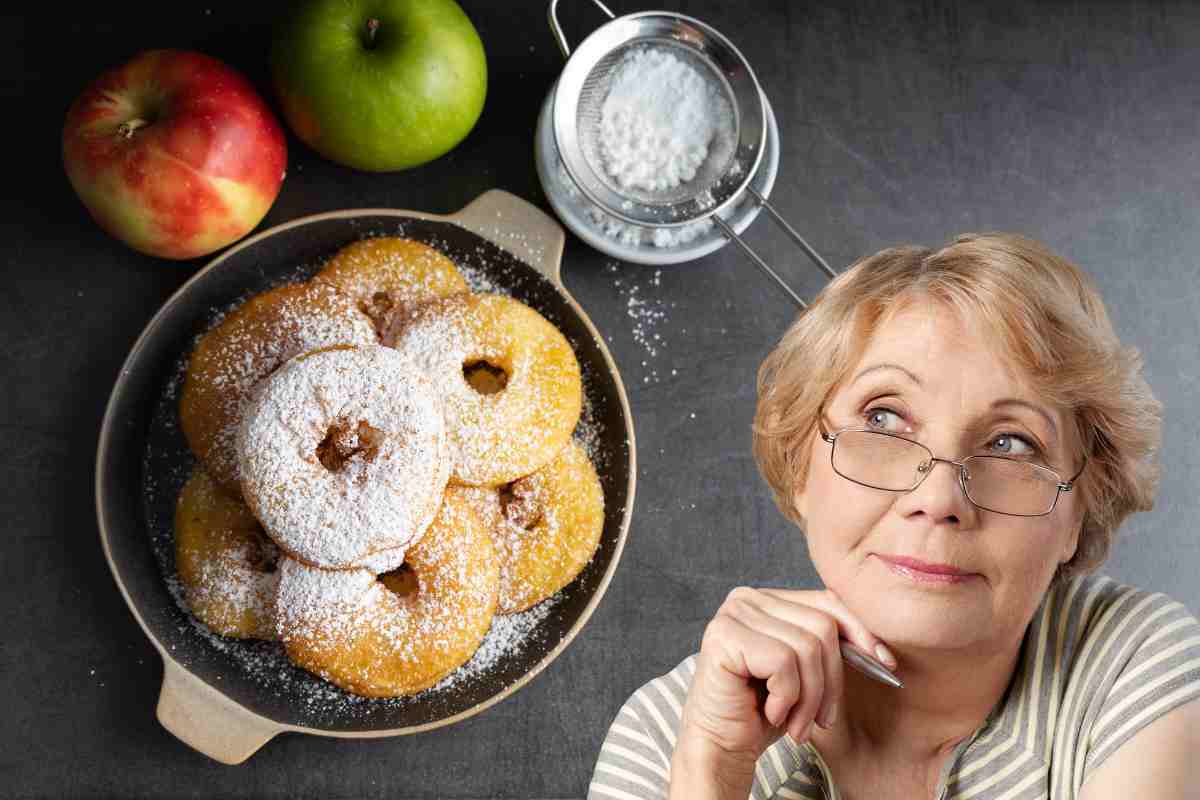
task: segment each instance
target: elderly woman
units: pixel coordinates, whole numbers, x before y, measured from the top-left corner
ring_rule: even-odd
[[[1161,408],[1141,376],[1138,352],[1120,345],[1093,283],[1079,269],[1033,241],[1010,235],[966,235],[939,250],[897,247],[862,260],[829,284],[795,322],[760,369],[752,449],[782,513],[800,526],[824,590],[733,589],[704,632],[699,653],[637,691],[620,710],[602,747],[591,787],[592,798],[1005,798],[1200,798],[1200,623],[1179,602],[1093,574],[1106,558],[1115,532],[1129,513],[1152,508]],[[840,658],[843,641],[883,662],[903,682],[900,688],[871,679]]]

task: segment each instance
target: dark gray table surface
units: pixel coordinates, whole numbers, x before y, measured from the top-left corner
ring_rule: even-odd
[[[174,263],[138,255],[96,228],[74,196],[60,167],[59,132],[68,103],[94,76],[147,47],[197,48],[244,70],[270,98],[264,59],[270,24],[287,5],[215,1],[203,4],[47,6],[30,17],[4,18],[8,46],[0,50],[8,145],[0,349],[3,543],[0,547],[0,796],[578,797],[584,794],[601,737],[621,703],[636,687],[693,651],[707,619],[734,584],[812,585],[816,580],[800,537],[779,516],[754,468],[749,445],[756,367],[795,313],[789,302],[731,247],[691,264],[657,269],[616,262],[569,238],[563,279],[609,342],[627,383],[638,436],[639,487],[627,549],[607,595],[585,630],[553,665],[514,697],[459,725],[415,737],[358,742],[282,735],[239,768],[217,765],[166,734],[153,717],[162,666],[115,588],[99,546],[92,495],[94,452],[105,400],[128,349],[159,305],[204,262]],[[697,2],[660,4],[708,20],[747,52],[778,115],[782,138],[781,173],[772,199],[837,269],[887,245],[909,242],[935,245],[964,230],[1011,230],[1042,239],[1095,276],[1120,335],[1144,353],[1146,375],[1166,408],[1163,479],[1156,509],[1131,520],[1105,572],[1200,607],[1200,545],[1197,538],[1200,421],[1192,401],[1200,384],[1200,280],[1197,276],[1200,153],[1194,100],[1200,93],[1200,7],[1189,3]],[[288,177],[262,228],[320,210],[385,206],[449,213],[496,186],[548,208],[534,172],[531,141],[538,107],[561,66],[541,2],[464,0],[487,48],[491,87],[477,128],[451,155],[409,172],[381,175],[354,172],[325,161],[291,137]],[[825,281],[784,236],[761,220],[748,237],[810,297]],[[588,3],[563,3],[573,41],[599,19]],[[628,0],[613,0],[619,14],[643,9]]]

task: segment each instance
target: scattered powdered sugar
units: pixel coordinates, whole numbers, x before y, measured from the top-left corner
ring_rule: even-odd
[[[339,642],[344,641],[352,635],[369,589],[377,582],[374,574],[362,569],[328,570],[308,566],[285,556],[279,564],[279,585],[277,599],[277,633],[282,640],[296,635],[320,637]]]
[[[710,145],[716,139],[729,151],[734,131],[732,107],[713,82],[670,50],[654,47],[632,50],[614,69],[611,85],[602,105],[598,146],[604,170],[622,187],[656,192],[671,189],[694,178],[699,168],[709,156]]]
[[[246,548],[223,551],[213,558],[199,564],[195,582],[185,587],[186,595],[193,612],[214,626],[235,626],[247,618],[259,626],[259,633],[267,633],[274,615],[274,597],[278,579],[275,573],[256,570],[249,565],[253,554]]]
[[[381,574],[398,568],[403,564],[407,546],[403,547],[384,549],[376,551],[356,563],[356,567],[364,569],[373,574]]]
[[[494,212],[495,225],[486,231],[487,238],[509,250],[520,259],[534,263],[543,262],[547,253],[546,249],[548,244],[541,234],[527,232],[523,225],[510,225],[505,222],[504,211],[499,209]]]
[[[605,427],[597,414],[595,405],[589,393],[585,391],[583,397],[581,415],[572,439],[584,450],[599,475],[605,475],[610,465],[608,449],[603,438]],[[585,386],[589,383],[588,369],[584,366],[583,371]]]
[[[545,479],[541,473],[536,473],[511,484],[512,499],[506,503],[493,531],[499,555],[500,573],[499,611],[508,613],[526,606],[526,596],[538,594],[540,580],[544,577],[539,570],[561,568],[565,554],[561,548],[546,548],[548,560],[536,565],[539,573],[523,569],[522,559],[525,553],[537,548],[538,543],[531,540],[560,539],[562,535],[561,509],[547,502],[545,496]]]
[[[469,661],[429,690],[434,691],[444,690],[477,677],[491,669],[506,656],[526,645],[537,637],[539,627],[563,597],[560,593],[523,612],[505,615],[499,614],[493,617],[490,630]]]
[[[660,379],[655,361],[668,342],[657,328],[667,321],[669,309],[675,307],[675,301],[669,302],[660,297],[648,296],[641,284],[627,276],[614,278],[614,286],[625,302],[626,314],[633,322],[631,330],[634,340],[642,349],[645,356],[640,363],[645,370],[642,383],[657,383]],[[647,285],[653,289],[661,286],[661,269],[656,269]],[[611,262],[606,265],[606,271],[611,274],[621,274],[617,263]]]
[[[279,582],[275,566],[279,557],[276,545],[264,535],[258,522],[241,501],[221,491],[204,470],[197,470],[186,483],[178,502],[176,541],[176,564],[192,611],[207,624],[222,633],[267,638],[274,638],[275,592]]]
[[[469,265],[460,265],[459,270],[467,281],[472,292],[481,293],[508,294],[503,291],[501,286],[488,271]]]

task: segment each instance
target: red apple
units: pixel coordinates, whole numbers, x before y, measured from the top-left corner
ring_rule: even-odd
[[[286,166],[286,141],[282,128],[262,98],[241,74],[214,58],[196,52],[155,50],[142,53],[98,78],[70,105],[63,130],[63,159],[68,178],[89,212],[103,229],[140,251],[165,258],[186,259],[208,254],[244,236],[260,222],[279,192]]]

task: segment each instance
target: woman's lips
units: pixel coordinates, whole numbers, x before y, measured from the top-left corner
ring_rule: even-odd
[[[894,572],[915,581],[925,583],[955,584],[965,582],[979,575],[975,573],[970,573],[946,564],[936,564],[909,557],[880,555],[876,555]]]

